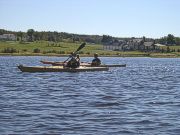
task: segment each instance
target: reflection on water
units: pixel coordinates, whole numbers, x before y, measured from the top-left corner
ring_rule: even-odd
[[[111,68],[110,71],[102,72],[65,73],[23,73],[18,70],[16,66],[19,64],[34,65],[42,65],[38,60],[46,59],[56,61],[64,60],[66,58],[50,57],[0,57],[0,130],[1,134],[74,134],[101,134],[106,135],[113,134],[146,134],[150,135],[155,134],[179,134],[180,130],[180,76],[180,59],[136,58],[102,58],[103,63],[114,64],[127,64],[127,68]],[[91,61],[93,58],[80,58],[84,61]]]

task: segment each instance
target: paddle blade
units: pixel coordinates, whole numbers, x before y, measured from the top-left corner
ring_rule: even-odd
[[[76,51],[77,52],[83,48],[85,47],[86,43],[84,43],[86,42],[82,43]]]
[[[76,51],[76,52],[73,53],[75,54],[80,50],[85,47],[86,43],[84,43],[86,42],[82,43]],[[68,59],[64,61],[64,63],[69,60],[69,58],[72,58],[74,56],[72,55],[71,54]]]

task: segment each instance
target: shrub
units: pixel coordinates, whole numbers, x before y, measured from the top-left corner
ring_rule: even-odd
[[[167,53],[170,53],[170,50],[169,45],[166,50]]]
[[[51,53],[57,53],[57,51],[56,50],[52,50]]]
[[[12,48],[6,48],[1,52],[4,53],[17,53],[18,51],[16,49]]]
[[[48,52],[44,51],[43,50],[43,54],[46,54]]]
[[[26,52],[27,52],[27,49],[24,49],[21,51]]]
[[[32,51],[35,53],[40,53],[40,49],[37,48]]]
[[[100,53],[100,55],[104,55],[104,53]]]
[[[114,49],[114,51],[119,51],[119,49]]]

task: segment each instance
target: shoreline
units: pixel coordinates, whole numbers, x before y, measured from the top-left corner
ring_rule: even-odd
[[[157,58],[180,58],[180,55],[172,54],[157,54],[154,53],[150,54],[141,54],[143,55],[137,54],[128,54],[112,55],[99,55],[99,57],[142,57]],[[38,54],[27,54],[11,53],[0,53],[0,57],[3,56],[40,56],[55,57],[67,57],[70,55],[62,54],[40,54],[42,53]],[[93,57],[93,55],[81,54],[80,53],[80,57]]]
[[[64,57],[68,57],[72,51],[73,52],[78,49],[80,42],[79,44],[75,43],[59,42],[59,46],[53,46],[49,45],[47,41],[39,42],[31,42],[27,45],[17,42],[2,42],[1,40],[0,45],[0,56],[35,56]],[[90,45],[92,44],[88,44],[81,50],[79,50],[79,53],[80,57],[93,57],[94,53],[98,53],[99,55],[99,57],[141,57],[160,58],[179,58],[180,56],[180,51],[178,51],[178,49],[180,50],[180,46],[171,46],[171,50],[176,50],[174,51],[166,51],[166,49],[163,49],[165,50],[160,52],[152,51],[137,51],[139,50],[133,51],[121,51],[109,50],[105,50],[103,49],[103,45],[98,44]]]

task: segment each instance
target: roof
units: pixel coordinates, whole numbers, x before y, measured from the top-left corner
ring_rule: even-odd
[[[162,45],[162,47],[165,46],[167,46],[162,44],[157,43],[157,44],[154,45],[157,46],[161,47]]]
[[[151,46],[155,43],[152,42],[144,42],[144,46]]]
[[[144,40],[142,39],[134,39],[131,41],[136,42],[140,42]]]

